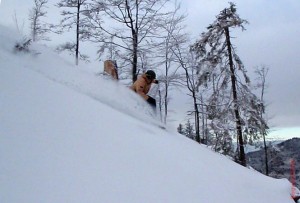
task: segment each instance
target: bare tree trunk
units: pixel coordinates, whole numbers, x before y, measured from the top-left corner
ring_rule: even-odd
[[[137,34],[135,30],[132,30],[133,38],[133,54],[132,69],[132,82],[135,82],[137,79],[137,58],[138,60],[137,54],[137,50],[138,38]]]
[[[197,99],[195,94],[193,91],[194,110],[195,112],[195,125],[196,137],[196,141],[199,143],[201,143],[200,132],[200,127],[199,112],[197,101]]]
[[[78,56],[79,58],[79,28],[80,24],[79,26],[80,14],[80,0],[77,0],[77,17],[76,32],[76,48],[75,53],[76,57],[75,55],[76,59],[76,65],[78,65],[79,61]]]
[[[262,133],[264,145],[265,161],[265,166],[266,174],[268,177],[269,173],[268,159],[268,155],[267,151],[268,151],[266,140],[266,131],[265,126],[263,123],[261,131]],[[263,100],[264,88],[265,82],[263,80],[263,84],[261,97],[262,105],[265,105],[263,104]],[[261,112],[261,120],[263,120],[264,107],[262,107]]]
[[[195,86],[192,80],[191,79],[187,69],[183,63],[182,59],[179,58],[180,60],[181,65],[185,71],[186,76],[186,80],[187,86],[189,90],[192,94],[194,109],[195,119],[195,129],[196,133],[195,138],[198,143],[201,143],[200,135],[199,128],[200,130],[199,124],[200,126],[199,115],[199,111],[197,103],[196,93]]]
[[[200,97],[201,101],[201,105],[202,119],[202,141],[203,139],[202,143],[204,144],[207,144],[207,138],[205,128],[205,117],[204,108],[204,104],[202,95],[202,93]]]
[[[269,70],[264,68],[263,66],[261,70],[257,70],[257,72],[259,75],[260,79],[262,79],[262,84],[261,82],[262,87],[261,92],[261,104],[262,102],[261,109],[261,120],[263,120],[263,114],[265,113],[264,98],[265,89],[266,83],[266,78],[268,71]],[[269,173],[268,158],[268,152],[267,154],[268,148],[267,150],[266,135],[267,135],[266,133],[265,124],[262,124],[261,129],[261,133],[263,137],[264,146],[265,160],[265,166],[266,174],[268,177]]]
[[[267,146],[265,136],[265,132],[263,135],[264,146],[265,158],[265,165],[266,175],[269,176],[269,172],[268,159]]]
[[[37,27],[38,15],[38,11],[40,7],[38,5],[37,1],[35,1],[35,8],[33,12],[34,12],[33,16],[32,20],[33,19],[32,25],[33,23],[32,32],[32,41],[34,42],[36,41]]]
[[[137,79],[137,72],[138,50],[138,13],[139,9],[138,5],[138,0],[135,1],[136,7],[136,11],[135,22],[134,22],[132,14],[130,10],[130,6],[129,5],[128,0],[126,0],[125,3],[126,7],[126,11],[130,20],[129,22],[126,22],[126,24],[130,24],[132,39],[132,68],[131,72],[132,76],[132,83],[134,83]]]
[[[32,35],[32,41],[36,42],[34,41],[36,41],[36,37],[37,29],[36,30],[37,24],[37,17],[38,19],[37,14],[35,14],[35,16],[33,20],[33,24]]]
[[[233,96],[234,110],[236,122],[236,129],[238,138],[239,152],[239,160],[241,165],[246,166],[246,158],[244,149],[244,145],[242,131],[241,123],[241,119],[238,107],[237,100],[238,102],[236,83],[236,78],[234,66],[233,62],[232,51],[231,47],[232,48],[230,40],[229,28],[227,26],[225,29],[224,27],[226,38],[227,47],[229,58],[229,63],[231,75],[232,91]]]
[[[169,84],[168,73],[168,63],[167,59],[168,59],[167,53],[166,52],[166,56],[165,59],[166,57],[165,68],[165,73],[166,79],[165,84],[165,88],[164,103],[164,112],[165,110],[164,119],[164,120],[165,125],[167,121],[168,107],[168,84],[169,86],[168,82]]]
[[[161,123],[163,121],[162,108],[162,100],[161,91],[160,90],[158,91],[159,95],[159,107],[160,117]]]

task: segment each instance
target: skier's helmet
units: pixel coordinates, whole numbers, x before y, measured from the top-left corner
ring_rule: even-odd
[[[154,71],[152,70],[147,70],[149,71],[145,71],[147,72],[145,73],[147,78],[150,80],[154,80],[156,77],[156,75]]]

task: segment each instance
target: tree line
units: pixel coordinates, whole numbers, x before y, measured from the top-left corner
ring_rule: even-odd
[[[160,115],[163,122],[168,123],[168,106],[171,101],[171,93],[173,88],[181,88],[187,91],[193,104],[187,113],[190,117],[186,124],[179,124],[178,132],[200,143],[209,145],[214,150],[233,157],[241,165],[246,166],[245,145],[263,139],[267,151],[266,138],[269,128],[267,122],[266,105],[264,97],[267,86],[266,80],[269,69],[264,66],[256,67],[256,80],[254,84],[247,74],[247,70],[237,52],[230,32],[236,29],[244,30],[248,22],[238,16],[236,5],[230,2],[228,7],[223,9],[196,41],[192,41],[186,32],[185,21],[187,16],[181,10],[180,2],[169,0],[61,0],[55,5],[61,12],[61,23],[55,24],[46,23],[48,0],[34,0],[34,4],[29,14],[31,37],[33,41],[44,40],[49,40],[49,32],[53,32],[61,35],[65,32],[72,32],[75,40],[59,45],[58,51],[67,50],[74,55],[76,66],[83,60],[87,61],[89,57],[81,52],[81,43],[91,42],[98,48],[97,55],[101,60],[110,59],[118,62],[119,79],[130,79],[133,83],[137,78],[139,73],[149,69],[157,70],[161,88],[159,95],[159,103]],[[265,157],[267,161],[267,152]]]

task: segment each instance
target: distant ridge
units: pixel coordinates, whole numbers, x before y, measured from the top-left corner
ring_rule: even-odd
[[[280,142],[279,144],[274,144],[270,146],[268,151],[269,161],[269,176],[276,178],[285,178],[290,179],[290,160],[294,158],[296,165],[296,186],[299,187],[300,185],[300,169],[299,171],[300,165],[300,138],[293,138],[288,140]],[[265,174],[264,152],[261,148],[261,150],[250,152],[247,155],[249,165],[258,171]]]

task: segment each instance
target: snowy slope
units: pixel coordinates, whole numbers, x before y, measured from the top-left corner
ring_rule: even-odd
[[[215,203],[219,202],[234,203],[289,203],[293,202],[290,197],[291,186],[287,180],[276,180],[240,166],[181,135],[156,127],[156,121],[147,122],[149,110],[137,96],[125,87],[101,78],[85,67],[79,68],[74,66],[46,48],[36,45],[32,47],[41,54],[34,56],[30,54],[13,54],[12,48],[19,37],[0,25],[0,175],[0,203],[22,202],[39,203],[74,202],[127,203]]]

